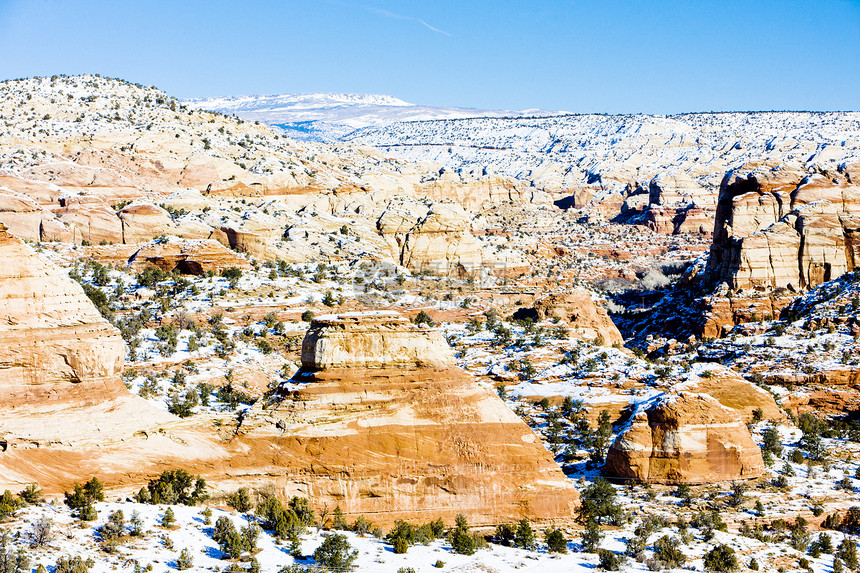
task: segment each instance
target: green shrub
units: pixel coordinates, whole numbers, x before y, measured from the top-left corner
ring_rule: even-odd
[[[578,518],[582,524],[586,524],[591,520],[599,523],[619,524],[623,519],[623,512],[621,507],[616,501],[616,492],[614,487],[602,478],[599,478],[581,492],[581,503],[578,512]]]
[[[28,484],[18,495],[19,499],[28,504],[35,504],[41,499],[42,495],[42,491],[37,484]]]
[[[476,543],[475,539],[469,532],[468,522],[463,514],[458,514],[455,519],[455,527],[449,534],[449,540],[455,553],[467,555],[471,555],[475,553],[476,549]]]
[[[406,554],[409,548],[409,544],[405,538],[401,537],[395,537],[392,544],[393,548],[393,552],[396,554]]]
[[[108,541],[114,540],[120,537],[124,534],[125,524],[123,510],[118,510],[109,514],[107,522],[98,530],[103,540]]]
[[[0,533],[0,573],[29,573],[30,569],[30,563],[29,558],[25,550],[21,547],[16,548],[13,543],[11,534],[4,531]]]
[[[567,553],[567,546],[568,542],[562,531],[556,528],[549,528],[544,534],[547,548],[550,553]]]
[[[193,558],[188,548],[184,548],[181,552],[176,561],[176,568],[179,570],[184,570],[189,569],[193,567]]]
[[[67,492],[64,494],[65,500],[65,504],[72,509],[81,509],[97,501],[104,501],[103,485],[95,476],[83,485],[79,484],[75,484],[73,492]]]
[[[162,527],[168,528],[172,527],[175,523],[176,519],[175,520],[175,515],[172,508],[168,507],[165,512],[162,518]]]
[[[506,546],[512,546],[516,532],[516,527],[510,524],[499,524],[496,528],[495,533],[493,537],[493,541],[498,544]]]
[[[213,539],[219,546],[222,552],[234,559],[239,557],[245,548],[245,545],[242,537],[236,529],[231,519],[225,516],[217,518],[213,532]]]
[[[199,476],[189,474],[185,469],[176,469],[174,470],[165,470],[158,478],[149,481],[147,488],[150,496],[150,504],[182,504],[191,506],[208,499],[205,480]]]
[[[599,524],[595,520],[591,520],[586,524],[586,528],[582,535],[581,542],[584,551],[590,553],[596,552],[603,537]]]
[[[253,505],[251,501],[249,490],[243,487],[227,497],[227,504],[240,513],[247,513],[253,509]]]
[[[281,539],[297,539],[305,530],[305,526],[292,509],[285,509],[279,500],[273,497],[266,497],[257,507],[256,512],[257,516],[261,518],[262,522],[263,528],[274,532],[277,537]]]
[[[706,570],[721,573],[726,573],[738,569],[738,561],[734,549],[724,544],[719,544],[715,546],[704,555],[704,565]]]
[[[83,560],[80,556],[68,557],[65,556],[58,559],[55,566],[55,573],[88,573],[89,569],[95,565],[95,562],[91,559]]]
[[[476,549],[476,544],[474,538],[467,531],[457,528],[451,533],[451,543],[453,551],[458,554],[471,555],[475,553]]]
[[[358,551],[353,550],[345,535],[339,534],[333,534],[328,536],[318,548],[314,552],[313,556],[317,563],[325,567],[335,570],[344,570],[350,568],[358,556]]]
[[[98,515],[96,510],[93,505],[88,505],[78,510],[78,516],[81,521],[93,521],[97,519]]]
[[[856,545],[852,540],[845,538],[837,548],[836,555],[841,561],[851,569],[858,569],[858,559]]]
[[[598,556],[599,560],[598,564],[598,568],[608,571],[614,571],[619,569],[622,563],[622,559],[613,552],[607,549],[598,549]]]
[[[654,543],[654,558],[666,567],[664,568],[672,569],[680,567],[684,563],[686,559],[682,551],[678,547],[680,544],[680,540],[667,536],[663,536]]]
[[[520,522],[518,526],[514,541],[517,547],[530,550],[533,549],[536,543],[536,536],[527,518],[523,518]]]

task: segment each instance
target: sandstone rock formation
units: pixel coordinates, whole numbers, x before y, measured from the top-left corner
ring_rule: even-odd
[[[448,368],[454,365],[453,357],[447,343],[438,330],[414,325],[401,315],[394,312],[379,312],[375,313],[357,312],[322,316],[314,319],[304,339],[302,347],[302,364],[304,368],[314,371],[330,369],[367,368],[406,368],[429,367]]]
[[[706,371],[710,374],[706,377],[699,377],[695,382],[682,385],[684,391],[706,394],[716,399],[720,404],[735,411],[740,416],[744,423],[751,423],[754,411],[760,409],[764,420],[782,421],[787,418],[770,393],[747,381],[730,369],[716,365],[709,365]]]
[[[546,320],[556,317],[568,323],[571,337],[583,340],[592,341],[596,339],[601,340],[603,345],[611,346],[624,344],[624,340],[618,329],[607,314],[606,310],[594,301],[588,291],[579,289],[565,294],[552,294],[537,300],[533,306],[535,313],[540,320]]]
[[[107,392],[124,389],[119,377],[124,361],[125,347],[118,331],[102,318],[79,285],[64,275],[54,266],[10,234],[0,224],[0,260],[5,261],[0,270],[0,396],[5,400],[37,400],[60,397],[73,386]]]
[[[851,181],[850,172],[860,171],[860,166],[849,166],[836,173],[810,174],[788,168],[731,172],[723,179],[717,211],[709,270],[716,279],[727,281],[732,289],[767,290],[784,288],[795,291],[811,288],[854,269],[860,258],[860,187]]]
[[[149,265],[155,266],[165,271],[171,271],[175,269],[184,274],[200,275],[210,271],[219,271],[228,267],[249,268],[248,261],[237,255],[215,240],[176,239],[174,236],[160,240],[151,241],[139,247],[127,259],[127,264],[133,268],[139,269]]]
[[[761,453],[737,412],[724,406],[716,399],[706,394],[682,392],[674,395],[663,395],[639,408],[623,431],[609,449],[603,471],[607,476],[651,483],[689,484],[722,482],[751,479],[765,472]]]
[[[349,515],[364,514],[386,524],[398,518],[417,519],[440,516],[449,521],[460,511],[476,524],[496,523],[526,516],[534,520],[570,520],[578,495],[534,433],[491,392],[478,386],[469,375],[452,366],[450,354],[443,356],[443,342],[437,334],[417,328],[390,314],[371,313],[322,318],[313,322],[302,348],[303,370],[288,384],[282,401],[265,412],[269,424],[249,430],[241,439],[251,447],[278,451],[278,471],[285,483],[299,483],[316,504],[338,505]],[[276,434],[266,435],[265,428],[277,428]]]

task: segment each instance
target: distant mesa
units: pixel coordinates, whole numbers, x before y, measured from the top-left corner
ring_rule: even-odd
[[[388,125],[397,122],[484,117],[512,117],[552,115],[558,113],[535,110],[510,111],[506,110],[489,110],[459,107],[443,107],[413,104],[389,95],[337,93],[313,93],[305,94],[253,95],[191,99],[184,101],[189,107],[233,115],[251,121],[260,121],[282,130],[291,137],[300,140],[332,142],[357,130]]]

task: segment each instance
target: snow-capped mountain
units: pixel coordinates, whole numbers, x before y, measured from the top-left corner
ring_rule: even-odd
[[[190,107],[237,116],[243,119],[262,122],[280,128],[296,139],[324,141],[334,141],[358,129],[386,126],[395,122],[484,117],[516,117],[552,115],[556,113],[538,110],[503,111],[456,107],[441,107],[413,104],[388,95],[319,93],[315,94],[291,94],[190,99],[183,103]]]

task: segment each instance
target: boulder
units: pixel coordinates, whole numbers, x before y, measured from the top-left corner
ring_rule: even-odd
[[[682,483],[695,484],[736,481],[751,479],[762,475],[765,470],[760,450],[753,440],[738,412],[723,405],[715,398],[702,393],[682,392],[670,395],[665,394],[639,407],[609,450],[603,470],[605,475],[614,478],[651,483],[678,484]]]

